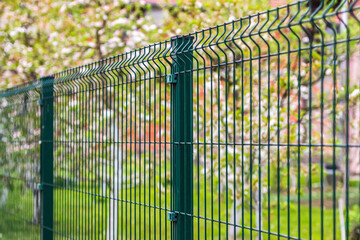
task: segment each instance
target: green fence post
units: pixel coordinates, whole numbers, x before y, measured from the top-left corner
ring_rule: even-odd
[[[38,187],[42,190],[41,195],[41,239],[44,240],[53,239],[53,81],[55,79],[51,76],[41,78],[41,97],[40,101],[41,111],[41,138],[40,161],[40,179],[41,185]]]
[[[168,83],[173,83],[171,87],[172,89],[171,103],[172,107],[172,173],[172,208],[174,212],[169,214],[169,219],[173,224],[173,239],[178,240],[186,239],[189,240],[193,239],[193,220],[192,216],[193,210],[193,118],[192,120],[193,112],[193,82],[192,75],[193,59],[193,54],[191,50],[193,45],[193,38],[189,36],[176,36],[171,39],[173,64],[172,65],[171,74],[168,78]]]

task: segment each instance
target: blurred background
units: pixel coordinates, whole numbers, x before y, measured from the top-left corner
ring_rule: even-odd
[[[274,31],[273,35],[266,33],[253,36],[256,42],[261,42],[261,52],[250,39],[238,40],[239,47],[220,44],[215,49],[225,49],[220,57],[201,49],[194,56],[204,56],[205,60],[198,67],[198,75],[194,85],[194,141],[199,143],[194,149],[194,208],[200,216],[210,216],[210,210],[216,212],[212,219],[233,222],[239,228],[241,214],[245,226],[263,227],[279,234],[316,239],[345,239],[345,225],[350,226],[351,233],[360,233],[360,203],[360,79],[359,22],[347,13],[328,16],[329,24],[319,17],[314,25],[308,21],[302,26],[294,26],[299,35],[291,33],[290,29]],[[0,4],[0,89],[4,89],[70,68],[93,62],[154,43],[169,40],[172,36],[193,33],[220,24],[215,35],[208,29],[202,32],[206,37],[226,33],[223,23],[293,2],[289,0],[216,1],[212,0],[144,0],[140,1],[118,0],[35,1],[3,0]],[[70,235],[80,229],[86,233],[95,228],[93,235],[110,239],[111,227],[118,225],[109,197],[118,196],[110,179],[119,179],[119,175],[115,170],[104,176],[98,170],[107,167],[116,169],[119,157],[110,153],[119,147],[120,137],[127,140],[162,142],[170,141],[170,86],[159,76],[152,88],[144,82],[129,84],[134,88],[135,99],[130,91],[111,85],[108,78],[96,92],[88,90],[75,94],[58,94],[54,101],[56,112],[54,138],[58,143],[54,151],[56,194],[55,229],[61,233],[70,224]],[[4,212],[11,209],[38,227],[40,223],[39,192],[36,186],[16,183],[9,176],[27,179],[34,176],[34,183],[38,181],[39,164],[40,112],[36,100],[20,95],[21,104],[9,104],[5,98],[0,104],[0,174],[1,179],[0,211]],[[170,169],[155,170],[157,166],[170,161],[170,145],[150,149],[151,144],[142,151],[133,146],[120,150],[135,158],[144,159],[143,173],[156,177],[157,184],[141,179],[141,169],[129,176],[137,184],[148,187],[149,196],[144,203],[150,203],[154,193],[170,192],[170,175],[162,174]],[[83,206],[71,198],[73,187],[87,190],[91,184],[90,192],[101,196],[89,204],[92,224],[71,222],[74,208],[79,216],[83,216]],[[144,224],[127,214],[118,230],[147,227],[154,225],[155,231],[148,237],[171,236],[158,222],[166,218],[165,212],[155,214],[156,210],[151,210],[155,220]],[[285,7],[268,15],[264,14],[256,21],[274,20],[279,27],[281,20],[308,11],[307,0],[297,6]],[[22,232],[22,237],[33,231],[28,239],[38,239],[39,230],[17,229],[7,214],[0,222],[0,240],[3,233],[8,239],[19,239],[13,232]],[[193,225],[198,227],[198,238],[203,240],[203,234],[219,236],[229,235],[232,240],[240,236],[240,231],[206,226],[205,221],[197,220]],[[99,133],[101,129],[121,129],[108,119],[121,119],[136,124],[115,136]],[[68,141],[75,143],[84,136],[94,140],[85,156],[81,155],[84,146],[62,143]],[[243,147],[244,141],[269,143],[269,147]],[[213,138],[213,132],[219,132],[211,151],[206,142]],[[350,25],[351,41],[347,50],[346,24]],[[263,61],[240,61],[240,51],[243,59],[256,59],[268,55]],[[234,66],[227,66],[226,56],[234,59]],[[89,108],[90,120],[79,110]],[[253,24],[254,19],[244,19],[244,26]],[[316,49],[310,47],[309,35],[313,37]],[[110,210],[100,211],[92,208],[94,201],[96,206]],[[244,228],[245,239],[250,239],[250,232]],[[234,147],[227,149],[227,141],[233,141]],[[344,209],[346,195],[349,202],[349,209]],[[234,190],[228,194],[228,179]],[[341,1],[334,0],[333,5],[332,12]],[[211,49],[209,42],[203,41],[205,48]],[[321,53],[320,41],[325,41],[324,49]],[[349,176],[345,176],[345,166],[349,166]],[[349,223],[345,223],[346,210],[349,214]],[[233,86],[227,94],[225,84]],[[237,22],[234,29],[241,29],[241,23]],[[314,9],[321,1],[313,0]],[[359,0],[355,13],[359,16]],[[101,142],[110,141],[109,145],[103,146]],[[171,197],[158,204],[163,206]],[[144,104],[144,116],[139,113]],[[228,159],[234,161],[233,165],[227,163]],[[88,159],[96,159],[89,165]],[[84,200],[91,199],[85,193]],[[233,132],[233,139],[227,135]],[[232,70],[237,73],[230,77]]]
[[[52,73],[112,56],[155,42],[166,40],[175,35],[185,34],[203,29],[219,23],[227,22],[252,13],[285,4],[290,1],[282,0],[270,0],[238,1],[234,0],[220,1],[205,0],[201,1],[177,0],[143,0],[139,1],[119,0],[107,0],[103,1],[85,0],[67,1],[45,0],[40,1],[34,0],[21,1],[17,0],[0,1],[0,88],[10,87]]]

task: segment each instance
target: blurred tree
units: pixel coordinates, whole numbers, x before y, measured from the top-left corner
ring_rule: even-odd
[[[36,1],[38,0],[20,1],[5,0],[0,2],[0,47],[1,51],[0,56],[0,88],[8,87],[68,68],[87,63],[120,53],[147,44],[149,33],[155,31],[156,27],[152,23],[151,17],[144,14],[151,7],[143,2],[129,4],[124,1],[98,1],[82,0],[61,2],[52,0]]]
[[[25,1],[15,0],[0,1],[0,63],[0,89],[8,87],[68,68],[73,67],[118,54],[152,42],[161,41],[175,35],[184,34],[208,27],[216,23],[233,20],[238,17],[247,15],[257,10],[266,9],[268,1],[258,0],[254,1],[250,4],[233,0],[224,2],[220,1],[185,1],[181,0],[175,5],[166,0],[158,4],[164,8],[165,15],[170,17],[162,22],[163,26],[156,26],[151,14],[145,14],[151,10],[151,5],[144,1],[130,2],[126,0],[111,1],[113,0],[97,1],[87,0],[65,1],[46,0],[42,1],[34,0]]]
[[[267,9],[276,2],[283,5],[288,1],[273,1],[257,0],[250,3],[235,0],[221,1],[206,0],[202,1],[178,1],[176,5],[163,3],[164,11],[168,17],[160,26],[156,26],[153,19],[145,13],[150,10],[150,5],[145,2],[130,3],[126,1],[98,1],[82,0],[62,2],[51,0],[38,1],[30,0],[25,2],[5,0],[0,3],[0,50],[0,88],[31,80],[66,68],[73,67],[118,54],[150,43],[169,39],[171,36],[185,34],[230,21]],[[229,96],[235,98],[237,105],[231,110],[236,119],[235,127],[224,119],[216,119],[213,125],[218,125],[221,132],[219,142],[225,142],[224,129],[242,129],[241,122],[245,121],[243,141],[264,142],[276,142],[296,144],[300,141],[306,145],[309,134],[313,134],[313,142],[320,142],[322,137],[319,133],[321,100],[319,83],[322,78],[331,83],[333,57],[330,48],[323,55],[317,47],[310,60],[308,51],[303,52],[302,56],[292,55],[291,63],[285,56],[279,57],[279,66],[273,57],[268,69],[266,60],[253,68],[260,67],[265,76],[269,73],[272,82],[268,92],[256,89],[259,78],[256,74],[250,82],[248,78],[241,84],[240,64],[237,67],[234,83],[225,81],[225,76],[220,74],[216,67],[207,73],[218,77],[225,87],[214,91],[213,102],[215,107],[208,107],[212,98],[207,97],[205,105],[199,105],[208,119],[211,114],[225,116],[225,101],[218,101],[226,86],[229,91]],[[210,151],[204,151],[205,157],[217,159],[220,154],[221,162],[212,170],[219,173],[217,184],[225,185],[225,172],[245,172],[245,180],[238,175],[231,182],[239,188],[245,185],[246,197],[242,200],[240,194],[235,196],[236,202],[236,215],[240,215],[240,204],[252,202],[256,214],[261,214],[262,204],[258,197],[268,192],[262,189],[257,178],[262,177],[262,188],[270,184],[269,191],[283,191],[290,187],[285,181],[286,176],[291,175],[291,193],[298,192],[296,174],[298,169],[304,176],[313,170],[297,166],[297,148],[288,153],[284,147],[280,151],[254,148],[242,150],[235,149],[236,164],[230,169],[226,169],[225,157],[232,159],[223,152],[224,148],[210,156]],[[312,24],[306,24],[302,30],[298,25],[295,30],[299,35],[292,34],[289,29],[271,34],[263,34],[269,46],[258,36],[254,36],[255,42],[260,43],[261,49],[257,48],[249,38],[236,41],[239,46],[231,45],[235,52],[235,57],[228,51],[226,57],[239,59],[248,57],[251,50],[255,56],[262,54],[284,52],[309,45],[310,42],[319,43],[323,39]],[[338,105],[333,109],[332,100],[330,96],[325,102],[325,117],[332,119],[335,114],[345,116],[344,99],[337,99]],[[332,18],[337,27],[317,22],[323,31],[333,32],[326,37],[332,37],[340,26],[338,19]],[[359,101],[358,86],[353,86],[350,90],[354,96],[350,103],[350,107],[357,106]],[[261,117],[271,113],[270,121],[257,119],[258,115],[249,116],[250,108],[255,112],[261,106]],[[225,62],[225,53],[218,57],[211,53],[205,59],[212,58],[213,65]],[[201,122],[199,128],[208,137],[212,131],[207,122]],[[344,82],[339,81],[336,87],[337,95],[345,96]],[[272,176],[260,176],[259,169],[267,165],[271,170]],[[333,143],[330,121],[324,142],[329,144]],[[301,164],[305,165],[309,163],[308,154],[300,149]],[[314,85],[318,90],[314,93],[311,107],[308,92]],[[256,101],[256,96],[251,104],[249,99],[261,93],[264,102]],[[297,103],[299,94],[301,105],[290,108],[290,101]],[[263,129],[271,128],[259,136],[256,132],[259,126]],[[317,116],[310,120],[308,112],[310,107]],[[251,71],[245,64],[244,75],[249,76]],[[344,129],[342,122],[337,131],[343,135]],[[268,178],[284,180],[279,185]],[[240,106],[242,93],[245,98],[245,106]],[[240,143],[239,135],[229,140]],[[344,56],[344,50],[339,47],[338,56]],[[281,9],[280,17],[286,16],[286,9]],[[308,79],[312,70],[314,81],[310,83]],[[300,140],[297,137],[298,125],[301,129]],[[245,168],[241,164],[242,155],[245,159]],[[274,11],[269,19],[276,21]],[[304,3],[301,11],[306,12],[307,7]],[[308,126],[313,126],[314,132],[309,132]],[[256,215],[257,225],[262,224]],[[276,41],[281,41],[280,47],[277,47]],[[250,90],[250,84],[254,84],[254,89]],[[341,75],[339,66],[336,74]],[[209,67],[209,61],[202,63]],[[249,193],[253,189],[252,200]],[[251,23],[244,19],[243,24]],[[230,219],[234,218],[232,209]],[[264,161],[269,159],[270,166]],[[235,84],[235,91],[230,92]],[[298,72],[298,64],[302,70]],[[224,73],[225,67],[219,72]],[[287,46],[287,36],[290,42]],[[292,135],[288,141],[287,135]],[[272,105],[266,106],[269,101]],[[253,18],[251,24],[256,22]],[[280,24],[278,19],[275,24]],[[312,8],[311,12],[317,11]]]

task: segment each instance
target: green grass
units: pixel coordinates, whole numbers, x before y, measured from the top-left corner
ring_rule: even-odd
[[[6,205],[0,208],[0,239],[21,239],[25,240],[32,239],[40,239],[40,226],[36,224],[32,224],[33,205],[33,201],[32,192],[26,189],[22,188],[18,185],[13,188],[9,193]]]
[[[54,192],[54,230],[62,234],[78,239],[87,239],[91,236],[97,236],[101,239],[105,239],[106,233],[109,200],[105,198],[99,198],[97,190],[89,189],[96,195],[91,195],[74,191],[66,191],[57,188]],[[0,232],[2,239],[40,239],[40,226],[32,224],[33,210],[33,199],[32,192],[28,189],[16,185],[9,193],[9,197],[6,206],[0,208]],[[160,235],[169,240],[171,231],[170,222],[166,221],[165,211],[132,204],[119,201],[119,235],[123,235],[125,240],[136,234],[136,239],[142,238],[151,239]],[[309,239],[309,227],[312,226],[312,239],[320,239],[321,222],[320,207],[315,205],[311,210],[312,220],[310,224],[309,209],[306,199],[300,206],[301,214],[300,218],[301,234],[301,239]],[[276,196],[272,196],[270,208],[270,231],[276,234],[278,230],[277,219],[280,215],[280,234],[287,235],[288,212],[286,203],[280,203],[280,213],[277,212],[277,205]],[[333,208],[324,207],[324,239],[332,239],[333,229]],[[291,201],[289,216],[290,216],[290,236],[298,237],[298,205]],[[154,188],[147,188],[145,202],[153,205],[165,207],[164,195],[160,202],[158,189],[156,192],[156,203],[154,204]],[[206,194],[206,200],[207,206],[206,217],[211,219],[211,210],[214,214],[214,219],[218,219],[218,197],[214,196],[213,210],[211,207],[211,194]],[[199,226],[200,231],[199,238],[204,240],[205,234],[205,220],[199,220],[194,216],[194,235],[197,240]],[[127,189],[128,199],[130,201],[130,190],[132,195],[132,201],[144,202],[143,194],[139,194],[139,185],[136,193],[134,188]],[[267,202],[263,207],[263,221],[262,230],[268,231],[268,223]],[[226,221],[226,204],[222,197],[220,204],[220,221]],[[244,225],[250,227],[250,209],[247,203],[244,207]],[[200,216],[205,216],[204,206],[205,194],[200,194]],[[340,240],[339,214],[336,210],[336,238]],[[210,239],[212,231],[211,221],[207,220],[206,236]],[[219,236],[218,223],[214,222],[213,227],[214,238]],[[220,236],[226,236],[226,225],[221,223],[220,230]],[[354,224],[359,217],[358,211],[351,220],[350,225]],[[245,239],[250,239],[250,231],[245,229],[244,234]],[[237,238],[241,237],[241,228],[237,228]],[[194,202],[197,203],[197,195],[195,190],[194,195]],[[253,227],[255,227],[255,214],[253,210]],[[197,215],[197,208],[196,203],[194,207],[194,215]],[[253,240],[257,237],[257,233],[253,232]],[[263,233],[262,237],[267,239],[267,234]],[[276,235],[272,235],[271,239],[277,239]],[[231,210],[231,202],[229,202],[229,213]],[[165,233],[165,222],[167,227],[167,233]],[[53,236],[60,237],[56,232]],[[169,200],[166,207],[170,207]],[[351,191],[357,191],[357,189],[351,189]],[[127,192],[123,191],[124,197]]]

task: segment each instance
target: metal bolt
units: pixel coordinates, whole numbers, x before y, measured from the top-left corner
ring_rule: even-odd
[[[177,221],[177,213],[173,212],[168,212],[167,215],[168,221],[175,222]]]

